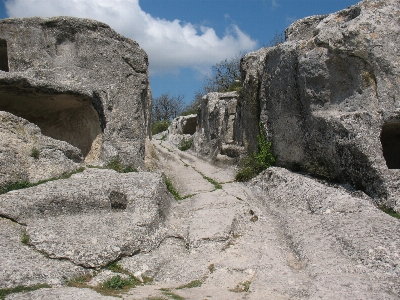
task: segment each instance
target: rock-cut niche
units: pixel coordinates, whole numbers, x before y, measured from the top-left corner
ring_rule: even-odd
[[[2,39],[0,39],[0,71],[4,71],[7,72],[9,71],[8,58],[7,48],[7,44],[6,40]]]
[[[40,93],[32,88],[23,88],[19,86],[5,85],[0,86],[0,110],[9,112],[17,116],[24,118],[40,127],[42,134],[46,135],[55,139],[65,141],[80,149],[83,155],[86,157],[91,150],[93,142],[102,132],[99,119],[99,114],[94,108],[89,98],[80,95],[49,93]]]
[[[400,121],[395,122],[389,122],[383,125],[380,138],[382,146],[383,151],[383,155],[386,161],[387,167],[390,169],[400,169]]]

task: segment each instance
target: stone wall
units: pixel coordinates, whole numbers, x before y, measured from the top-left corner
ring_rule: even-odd
[[[37,125],[41,128],[42,133],[56,139],[65,141],[80,149],[88,163],[105,163],[118,156],[123,164],[139,167],[144,166],[145,137],[150,135],[150,127],[149,120],[151,104],[151,94],[149,86],[147,54],[141,49],[137,43],[118,34],[107,25],[93,20],[65,17],[47,18],[5,19],[0,21],[0,110],[8,111]]]
[[[348,183],[374,197],[378,204],[388,206],[400,211],[399,170],[398,160],[400,120],[400,68],[398,63],[400,39],[398,21],[400,6],[398,0],[380,1],[367,1],[330,15],[312,17],[297,21],[286,30],[287,42],[274,47],[261,49],[245,56],[241,63],[243,82],[243,96],[238,103],[237,142],[245,147],[250,152],[256,149],[257,124],[261,121],[268,137],[272,142],[274,152],[277,158],[276,165],[295,170],[304,171],[330,179]]]

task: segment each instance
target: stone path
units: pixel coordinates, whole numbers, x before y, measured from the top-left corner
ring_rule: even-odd
[[[163,231],[163,235],[155,248],[123,257],[119,262],[122,268],[139,277],[145,275],[154,278],[151,284],[136,287],[120,295],[124,299],[130,300],[139,299],[302,299],[400,299],[400,222],[375,208],[366,196],[279,168],[270,168],[261,176],[247,184],[234,182],[234,170],[218,168],[198,158],[189,152],[182,152],[166,141],[152,140],[159,170],[171,181],[183,200],[172,201]],[[85,273],[85,269],[66,261],[48,258],[20,243],[20,235],[25,228],[9,220],[1,219],[0,225],[3,230],[2,237],[13,236],[12,243],[0,243],[2,253],[8,253],[0,261],[10,269],[10,261],[17,261],[15,278],[9,278],[14,283],[26,284],[26,277],[35,279],[32,283],[48,283],[54,287],[22,294],[9,295],[7,299],[118,299],[114,297],[104,297],[90,289],[59,287],[62,283],[59,279],[62,273],[69,278]],[[103,271],[92,279],[93,286],[116,274],[109,271]],[[35,269],[35,264],[43,265],[34,276],[27,269]],[[24,278],[18,269],[25,266],[27,274]],[[30,253],[32,259],[25,258]],[[52,278],[59,278],[53,283]]]

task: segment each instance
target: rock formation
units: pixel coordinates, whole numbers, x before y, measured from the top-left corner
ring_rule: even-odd
[[[0,111],[0,189],[18,182],[35,182],[61,176],[61,175],[72,172],[78,169],[83,158],[80,150],[64,141],[57,140],[41,134],[40,128],[24,119],[17,117],[9,112]]]
[[[138,167],[144,167],[145,138],[149,135],[149,110],[151,106],[148,72],[148,59],[146,54],[137,43],[118,34],[107,25],[93,20],[65,17],[47,18],[5,19],[0,21],[0,109],[26,119],[40,127],[43,134],[59,140],[65,141],[80,149],[87,162],[98,162],[107,162],[118,156],[123,164]]]
[[[168,137],[168,141],[172,143],[173,145],[178,146],[181,142],[184,139],[188,140],[192,140],[192,135],[196,132],[197,124],[197,115],[192,114],[187,116],[180,116],[174,119],[168,129],[166,133]]]
[[[47,255],[47,257],[69,260],[76,265],[92,268],[102,267],[124,256],[133,254],[141,251],[146,252],[157,246],[165,234],[164,223],[170,204],[171,197],[160,175],[145,172],[121,174],[111,170],[89,169],[81,173],[75,174],[68,179],[57,180],[26,189],[9,192],[0,196],[0,215],[26,226],[25,230],[29,238],[29,245]],[[0,280],[1,286],[10,272],[14,272],[12,266],[7,263],[2,264],[3,276]]]
[[[367,0],[349,8],[327,16],[316,16],[297,21],[286,30],[287,42],[271,48],[265,48],[247,55],[242,59],[243,95],[238,105],[237,119],[239,128],[237,138],[238,143],[245,146],[250,152],[255,150],[258,122],[262,122],[268,137],[272,142],[274,152],[277,158],[276,165],[291,169],[304,171],[330,179],[348,183],[373,197],[378,205],[389,206],[400,212],[399,156],[400,146],[400,85],[399,48],[395,46],[400,43],[398,16],[400,9],[398,1]]]
[[[193,139],[193,150],[200,154],[202,157],[210,159],[215,162],[221,161],[225,163],[229,161],[235,162],[237,157],[239,157],[241,152],[241,148],[234,145],[236,111],[237,101],[239,96],[237,92],[227,92],[225,93],[209,93],[202,98],[197,117],[198,119],[198,127]]]

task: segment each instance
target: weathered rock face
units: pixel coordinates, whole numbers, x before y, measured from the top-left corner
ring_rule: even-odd
[[[192,114],[187,116],[181,116],[174,119],[168,129],[167,136],[168,134],[168,141],[177,147],[183,139],[192,140],[192,135],[196,132],[197,124],[197,115]]]
[[[238,129],[237,141],[251,151],[256,149],[257,122],[262,122],[277,158],[276,165],[296,170],[302,170],[332,179],[350,183],[376,199],[376,201],[400,211],[399,169],[400,133],[400,67],[398,63],[399,49],[396,45],[400,43],[398,16],[400,12],[399,2],[393,0],[385,1],[371,0],[327,16],[316,16],[295,22],[286,32],[287,42],[274,47],[247,54],[241,64],[244,79],[243,98],[238,105]]]
[[[69,143],[79,148],[88,161],[108,161],[117,156],[124,164],[139,167],[144,166],[144,151],[145,139],[149,134],[149,111],[151,99],[147,69],[148,65],[147,55],[137,43],[116,33],[107,25],[93,20],[64,17],[51,18],[5,19],[0,21],[0,109],[24,118],[39,126],[43,134]]]
[[[93,268],[101,267],[122,257],[142,251],[146,252],[157,246],[164,237],[165,231],[163,225],[164,220],[168,212],[171,198],[160,175],[145,172],[121,174],[111,170],[95,169],[90,169],[71,176],[71,178],[49,182],[35,187],[10,192],[0,196],[0,215],[26,226],[26,231],[30,238],[29,244],[38,250],[43,251],[51,258],[68,259],[76,265]]]
[[[229,92],[225,93],[209,93],[203,97],[201,103],[197,117],[199,125],[193,139],[193,149],[202,156],[209,158],[213,160],[222,155],[228,158],[234,158],[238,157],[240,153],[240,149],[233,145],[235,132],[234,133],[235,125],[237,100],[239,96],[236,92]]]
[[[24,119],[15,116],[9,112],[0,111],[0,189],[10,184],[18,182],[35,182],[59,176],[74,171],[79,168],[79,164],[83,159],[81,151],[77,148],[63,141],[57,140],[41,134],[40,128]]]

